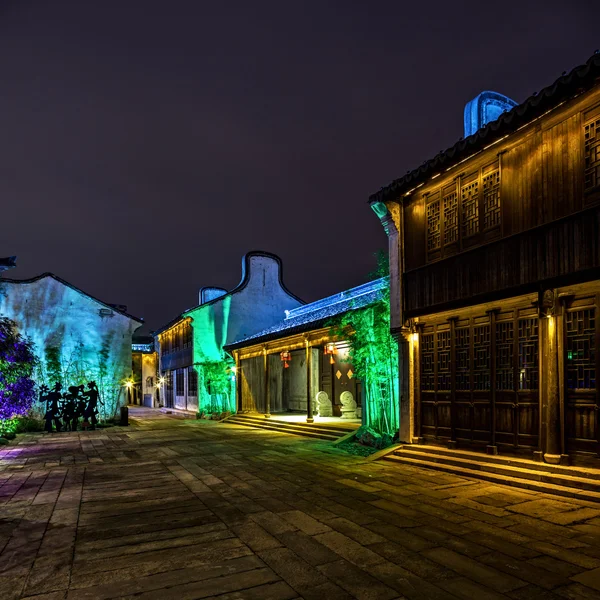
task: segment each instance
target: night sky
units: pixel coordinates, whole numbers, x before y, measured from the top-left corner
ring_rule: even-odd
[[[23,280],[49,270],[105,302],[127,304],[131,313],[143,317],[155,329],[197,302],[198,289],[209,284],[230,289],[239,282],[242,255],[249,250],[266,250],[282,256],[288,289],[308,301],[363,283],[374,265],[373,252],[387,245],[386,235],[367,205],[369,195],[462,137],[463,105],[485,88],[498,91],[520,101],[585,60],[598,48],[599,4],[592,1],[457,2],[347,1],[331,2],[162,0],[24,0],[0,2],[0,256],[18,255],[18,268],[5,275]]]

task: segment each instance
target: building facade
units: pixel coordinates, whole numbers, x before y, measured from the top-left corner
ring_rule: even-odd
[[[333,417],[350,417],[378,430],[398,430],[397,395],[392,393],[389,404],[391,409],[382,416],[380,404],[378,409],[367,406],[370,399],[364,384],[356,375],[356,367],[352,362],[349,338],[354,332],[338,325],[342,316],[372,306],[385,298],[388,285],[387,277],[376,280],[286,312],[285,318],[275,325],[254,335],[225,346],[226,350],[234,356],[237,376],[237,409],[241,412],[262,413],[266,416],[296,413],[304,413],[309,424],[320,416]]]
[[[38,386],[60,382],[65,390],[69,385],[81,385],[93,380],[97,383],[101,399],[100,411],[103,416],[111,417],[117,414],[119,407],[127,403],[128,398],[126,382],[131,375],[132,365],[132,335],[142,324],[142,320],[128,314],[124,306],[107,304],[93,297],[51,273],[46,273],[32,279],[20,280],[0,278],[0,314],[13,320],[22,335],[31,339],[38,362],[34,378]],[[42,406],[38,405],[35,412],[43,414]]]
[[[187,311],[156,333],[161,387],[161,398],[165,407],[198,412],[235,412],[235,374],[230,368],[233,364],[224,351],[224,346],[236,340],[249,336],[278,322],[285,311],[301,306],[303,302],[289,291],[284,285],[281,259],[270,253],[255,251],[244,255],[242,262],[242,277],[239,285],[229,291],[213,287],[200,289],[198,305]]]
[[[157,407],[159,403],[158,357],[154,345],[154,338],[151,336],[134,336],[132,342],[132,376],[128,386],[129,404],[145,406],[151,408]]]
[[[597,456],[600,449],[600,398],[596,378],[599,367],[600,248],[600,54],[594,54],[589,61],[516,107],[506,106],[495,121],[477,123],[472,134],[370,197],[370,202],[389,235],[392,325],[399,341],[401,364],[401,440],[457,446],[491,453],[514,452],[555,464]]]

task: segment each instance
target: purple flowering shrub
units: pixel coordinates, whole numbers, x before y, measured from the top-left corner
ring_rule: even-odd
[[[36,363],[36,358],[30,341],[24,338],[17,332],[15,323],[8,318],[0,317],[0,425],[13,418],[26,415],[31,409],[35,400],[35,382],[31,379]]]

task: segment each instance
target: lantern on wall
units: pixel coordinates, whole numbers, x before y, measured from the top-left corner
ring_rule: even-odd
[[[324,354],[326,355],[330,355],[330,364],[334,364],[334,355],[337,354],[337,348],[335,344],[336,343],[330,342],[325,345],[324,350]]]
[[[285,350],[280,353],[280,358],[281,360],[284,364],[284,368],[289,368],[289,363],[291,360],[291,354],[289,351]]]

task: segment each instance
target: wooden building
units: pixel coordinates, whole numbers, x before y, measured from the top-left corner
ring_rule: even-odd
[[[398,334],[401,357],[401,425],[401,440],[486,450],[490,453],[518,452],[551,463],[567,463],[570,459],[598,456],[600,449],[600,397],[596,379],[600,358],[600,110],[600,54],[596,53],[587,62],[491,122],[481,122],[479,130],[371,196],[370,202],[389,235],[392,318],[393,331]]]
[[[387,279],[379,279],[303,306],[286,311],[285,319],[271,327],[225,346],[225,350],[235,357],[237,381],[238,412],[261,412],[268,417],[274,414],[306,413],[306,422],[312,423],[316,415],[316,395],[323,390],[332,404],[332,416],[340,417],[342,413],[341,396],[343,392],[350,392],[359,409],[356,419],[360,418],[363,398],[361,383],[355,375],[349,353],[349,345],[345,335],[332,335],[332,320],[352,310],[363,308],[381,299],[387,286]]]

